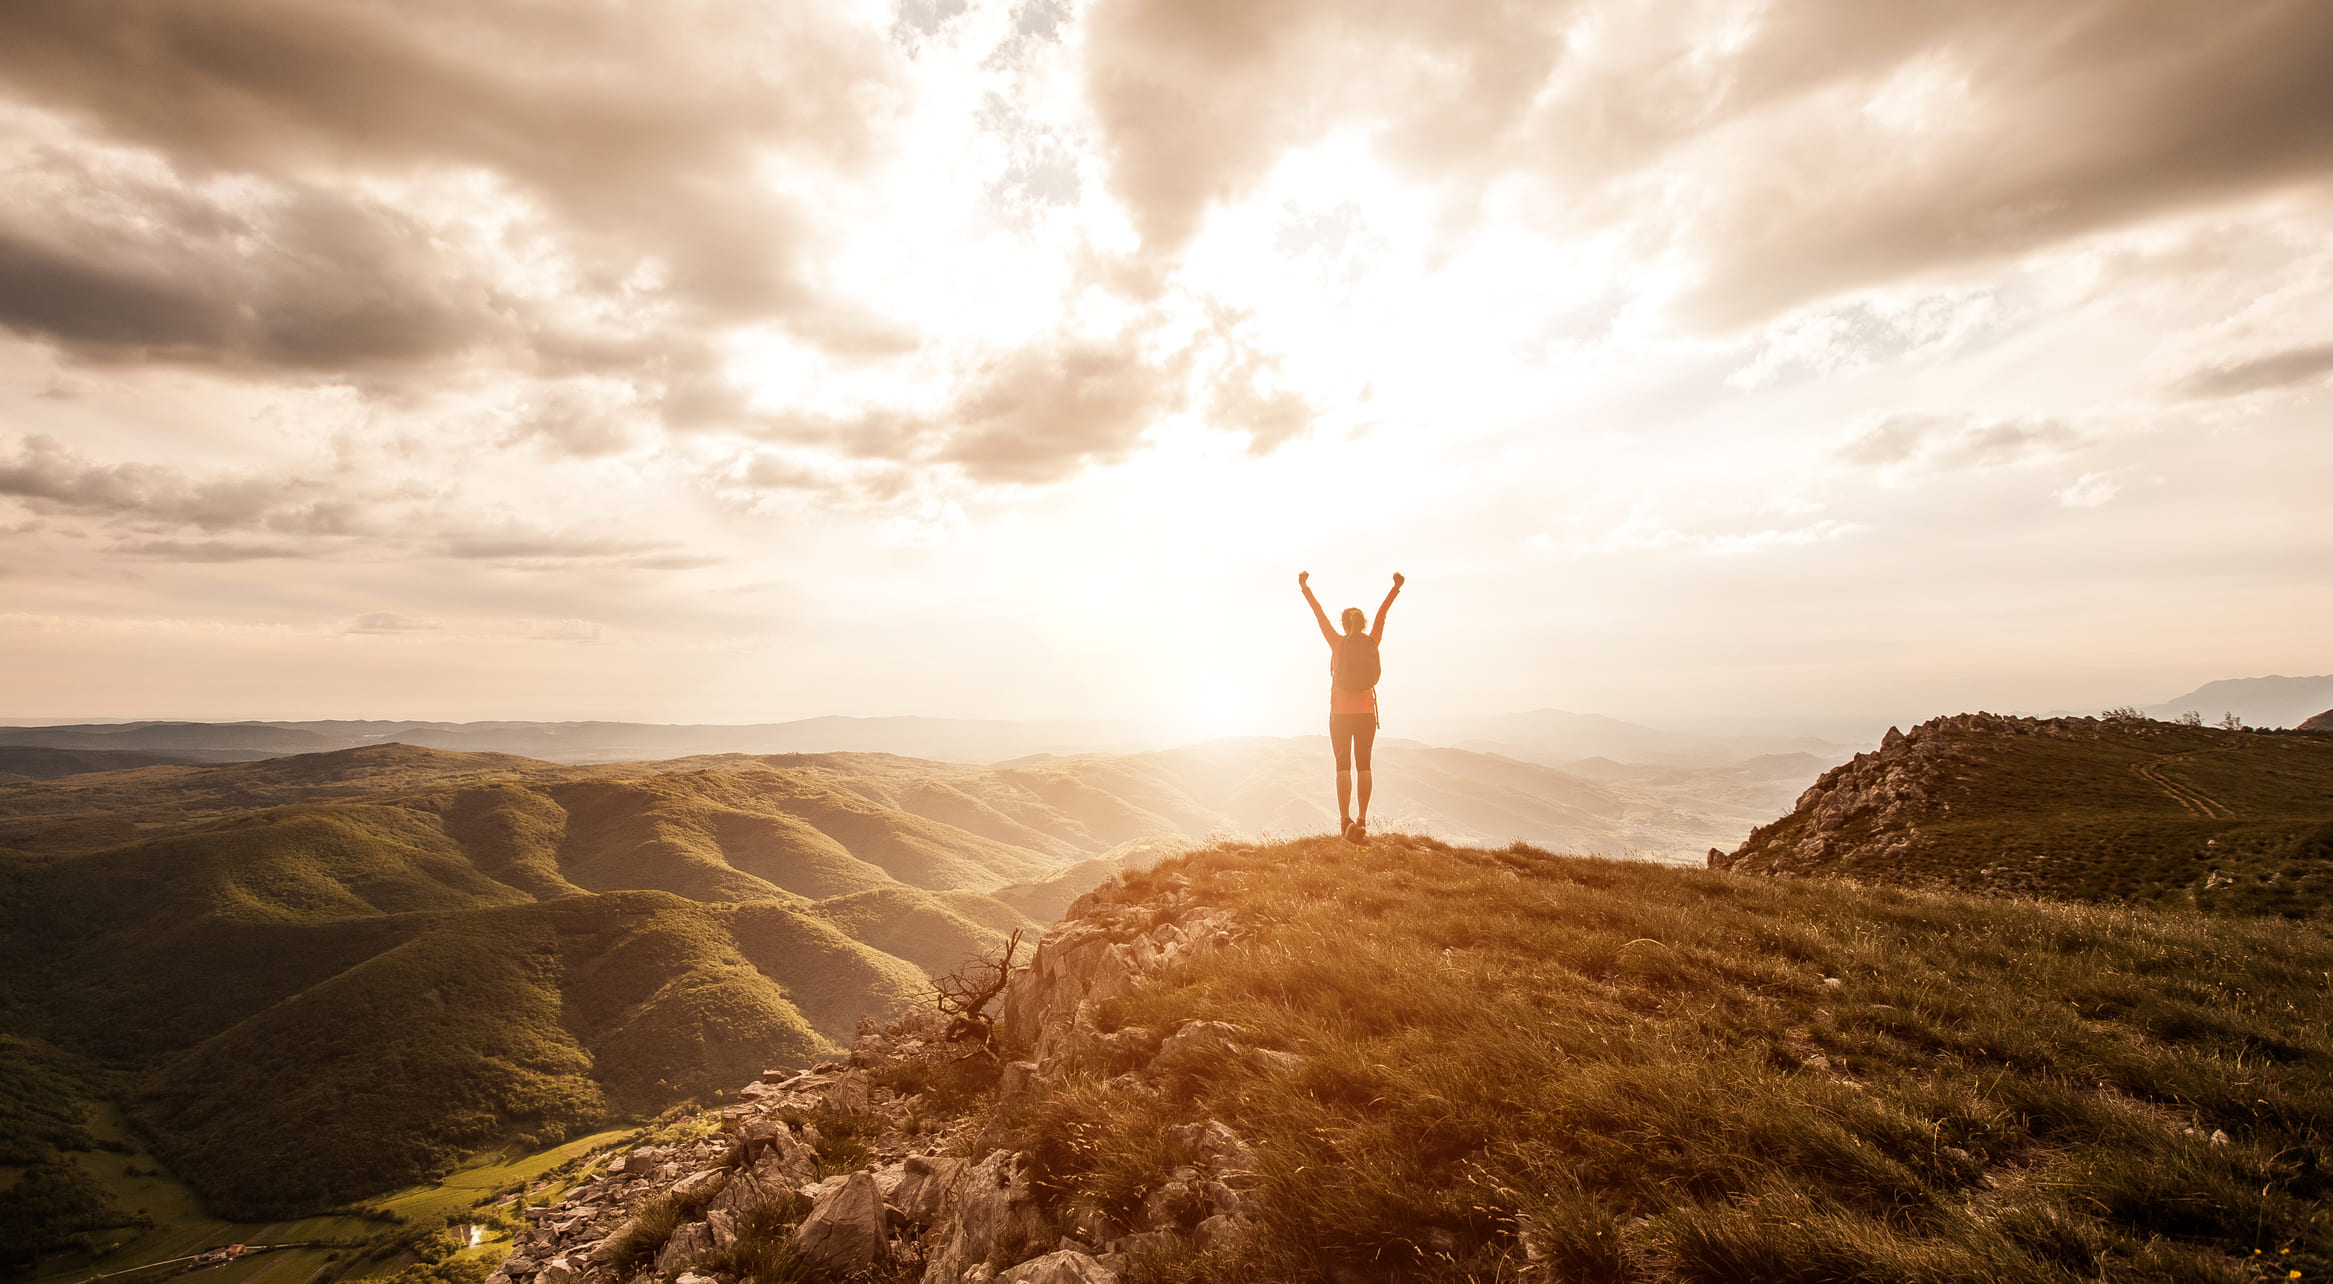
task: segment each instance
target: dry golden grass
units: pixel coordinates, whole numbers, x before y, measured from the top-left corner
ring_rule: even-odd
[[[1178,873],[1249,926],[1240,948],[1177,970],[1098,1012],[1104,1028],[1209,1019],[1237,1023],[1254,1043],[1304,1057],[1295,1072],[1244,1063],[1155,1083],[1078,1061],[1015,1122],[1055,1199],[1086,1198],[1127,1219],[1174,1161],[1160,1138],[1169,1125],[1214,1116],[1254,1144],[1264,1169],[1255,1201],[1263,1232],[1245,1252],[1135,1270],[1136,1279],[1281,1280],[2240,1280],[2333,1272],[2325,1198],[2333,1192],[2332,944],[2317,926],[1757,878],[1387,836],[1361,852],[1333,840],[1217,847],[1129,879],[1136,899]]]

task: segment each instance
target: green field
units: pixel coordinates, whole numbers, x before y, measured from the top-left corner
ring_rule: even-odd
[[[64,1253],[44,1260],[29,1278],[32,1284],[64,1284],[197,1254],[222,1245],[331,1240],[348,1246],[340,1249],[321,1247],[258,1255],[186,1276],[212,1284],[265,1280],[272,1284],[303,1284],[317,1278],[358,1278],[389,1274],[411,1259],[408,1253],[367,1261],[356,1246],[376,1243],[406,1227],[442,1224],[473,1207],[490,1206],[497,1192],[531,1182],[580,1157],[635,1137],[637,1130],[612,1129],[529,1153],[498,1153],[481,1157],[433,1185],[411,1187],[371,1202],[371,1206],[402,1220],[402,1224],[350,1215],[271,1222],[235,1222],[210,1216],[197,1195],[141,1148],[127,1155],[104,1151],[77,1153],[69,1158],[105,1188],[124,1209],[145,1213],[156,1223],[152,1230],[119,1232],[98,1238],[109,1245],[96,1257]],[[97,1138],[136,1145],[117,1107],[102,1105],[89,1110],[86,1127]],[[489,1227],[474,1251],[485,1256],[507,1251],[507,1237]],[[564,1175],[557,1188],[570,1184],[588,1168]]]

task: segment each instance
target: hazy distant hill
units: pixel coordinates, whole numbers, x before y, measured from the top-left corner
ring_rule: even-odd
[[[2333,912],[2333,737],[2296,733],[2234,732],[2160,722],[2013,718],[1979,714],[1935,719],[1824,775],[1787,816],[1757,830],[1739,849],[1710,863],[1746,872],[1843,876],[1861,880],[2306,917]]]
[[[740,725],[668,725],[613,722],[450,722],[371,720],[218,723],[152,722],[0,728],[0,745],[162,753],[184,760],[223,762],[396,743],[464,752],[513,754],[562,763],[642,761],[704,754],[875,751],[954,761],[990,762],[1032,754],[1122,751],[1138,747],[1141,737],[1109,724],[893,717],[871,718],[821,717],[781,723]]]
[[[2225,713],[2236,713],[2249,727],[2296,727],[2313,715],[2333,708],[2333,674],[2307,677],[2274,676],[2213,681],[2179,697],[2145,709],[2152,716],[2170,721],[2187,712],[2199,713],[2205,721],[2216,723]]]
[[[1627,764],[1678,767],[1723,766],[1762,756],[1805,754],[1835,762],[1843,759],[1858,746],[1807,736],[1738,736],[1694,735],[1665,731],[1599,715],[1542,709],[1523,713],[1468,719],[1426,719],[1418,723],[1415,734],[1429,741],[1508,756],[1564,768],[1581,759],[1605,759]]]
[[[133,751],[60,749],[35,746],[0,746],[0,784],[36,780],[50,780],[79,774],[116,771],[148,766],[188,762],[184,757]]]
[[[654,766],[661,770],[753,764],[816,774],[868,800],[1021,846],[1079,859],[1140,839],[1312,834],[1336,829],[1332,760],[1325,737],[1226,739],[1161,751],[1107,757],[1034,759],[985,767],[956,766],[877,755],[779,755],[754,758],[683,759]],[[1698,861],[1710,845],[1734,842],[1771,809],[1749,812],[1727,802],[1711,809],[1503,756],[1383,739],[1375,748],[1373,823],[1455,842],[1500,844],[1518,840],[1574,851]],[[1793,793],[1820,771],[1819,759],[1781,769],[1795,778],[1781,787]]]

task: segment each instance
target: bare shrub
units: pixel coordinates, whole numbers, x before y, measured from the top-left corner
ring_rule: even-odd
[[[945,1037],[951,1041],[977,1043],[977,1050],[994,1058],[995,1016],[988,1009],[1002,994],[1012,977],[1023,932],[1016,928],[1001,949],[971,959],[958,968],[933,980],[936,1008],[950,1020]]]

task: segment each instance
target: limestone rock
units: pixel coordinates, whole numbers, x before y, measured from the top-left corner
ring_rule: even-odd
[[[814,1206],[812,1213],[793,1233],[794,1246],[802,1255],[839,1272],[860,1269],[882,1261],[888,1249],[883,1205],[874,1177],[861,1171],[850,1176]]]
[[[563,1256],[554,1258],[543,1264],[536,1276],[537,1284],[571,1284],[581,1273],[575,1265]]]
[[[683,1201],[694,1201],[700,1198],[709,1199],[717,1193],[728,1174],[721,1169],[705,1169],[684,1176],[671,1187],[670,1194]]]
[[[1093,1257],[1081,1251],[1065,1249],[1053,1252],[1016,1266],[997,1276],[997,1284],[1116,1284],[1117,1275],[1099,1264]]]
[[[819,1103],[818,1109],[828,1113],[850,1115],[864,1115],[871,1109],[870,1082],[865,1071],[854,1069],[844,1074],[833,1083]]]
[[[714,1251],[715,1245],[707,1224],[703,1222],[689,1222],[677,1228],[656,1257],[655,1271],[660,1275],[670,1275],[685,1267],[693,1265]]]
[[[1016,1154],[997,1150],[963,1172],[950,1198],[955,1210],[954,1225],[944,1244],[934,1256],[926,1280],[955,1280],[966,1268],[988,1261],[1005,1244],[1045,1243],[1053,1238],[1048,1220],[1038,1207]]]
[[[1220,1213],[1201,1221],[1193,1233],[1193,1245],[1203,1252],[1235,1250],[1249,1241],[1255,1233],[1255,1222],[1245,1217],[1228,1213]]]
[[[942,1212],[949,1192],[956,1185],[968,1163],[966,1159],[911,1156],[903,1162],[903,1180],[889,1197],[889,1204],[905,1225],[920,1229],[933,1223]]]

